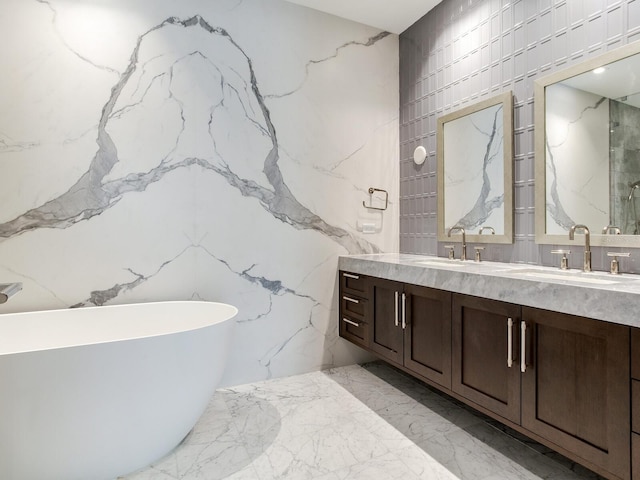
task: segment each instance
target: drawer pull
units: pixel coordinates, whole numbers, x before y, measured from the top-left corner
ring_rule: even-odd
[[[360,327],[360,324],[359,324],[348,319],[343,317],[343,321],[351,325],[356,327]]]
[[[361,278],[357,275],[355,275],[347,273],[343,273],[343,276],[347,278],[356,279],[354,280],[358,280]]]
[[[508,343],[507,364],[508,368],[511,368],[513,364],[513,319],[509,317],[507,322],[508,330],[507,329],[508,336],[507,341]]]
[[[357,304],[359,304],[359,300],[351,298],[352,297],[343,296],[343,299],[350,302]]]

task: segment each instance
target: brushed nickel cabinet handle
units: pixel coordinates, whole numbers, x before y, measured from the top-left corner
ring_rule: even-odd
[[[508,328],[507,331],[508,336],[507,341],[508,344],[507,363],[508,368],[511,368],[513,364],[513,319],[509,316],[507,323]]]
[[[357,304],[359,304],[359,300],[348,297],[343,295],[343,299],[350,302]]]
[[[399,293],[397,290],[395,293],[395,326],[398,327],[399,323]]]
[[[361,325],[348,319],[343,317],[343,321],[347,323],[356,327],[358,327]]]
[[[402,329],[404,330],[406,327],[406,294],[404,293],[402,293]]]
[[[348,273],[344,273],[343,271],[343,275],[344,277],[358,280],[360,277],[357,275],[350,274]]]
[[[522,373],[526,373],[526,333],[527,327],[526,322],[522,321],[521,324],[521,359],[520,364]]]

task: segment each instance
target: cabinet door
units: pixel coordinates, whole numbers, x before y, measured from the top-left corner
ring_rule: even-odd
[[[453,341],[452,362],[452,390],[473,402],[515,423],[520,423],[520,371],[518,367],[517,356],[519,344],[517,335],[520,316],[520,306],[497,301],[462,295],[454,294],[452,305],[452,337]]]
[[[403,344],[402,327],[400,319],[401,298],[403,285],[401,283],[388,280],[369,277],[369,292],[368,296],[370,304],[368,320],[370,335],[370,346],[371,350],[384,358],[398,364],[402,364],[402,348]]]
[[[586,460],[622,478],[629,478],[630,464],[629,440],[630,436],[629,365],[630,332],[628,327],[559,313],[523,307],[523,322],[527,324],[526,355],[530,364],[522,375],[522,425],[529,430],[540,435]]]
[[[406,328],[404,332],[404,365],[415,373],[449,389],[451,388],[451,293],[435,289],[411,285],[405,285]]]

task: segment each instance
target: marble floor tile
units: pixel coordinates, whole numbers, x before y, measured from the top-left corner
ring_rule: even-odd
[[[382,362],[374,362],[222,389],[216,392],[208,408],[194,429],[171,454],[148,468],[121,478],[125,480],[273,480],[278,479],[299,480],[412,480],[417,479],[440,480],[529,480],[542,479],[557,480],[600,479],[596,475],[433,390]]]

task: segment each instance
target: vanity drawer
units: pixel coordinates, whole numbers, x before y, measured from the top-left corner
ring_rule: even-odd
[[[366,297],[367,291],[366,276],[349,272],[341,271],[339,272],[340,278],[340,287],[341,293],[349,293],[357,296]]]
[[[368,347],[368,324],[362,320],[356,319],[341,315],[340,318],[339,330],[340,336],[356,344],[364,347]]]
[[[631,327],[631,377],[640,380],[640,328]]]
[[[339,332],[340,336],[360,346],[367,348],[369,344],[369,328],[367,320],[368,301],[367,296],[367,285],[366,276],[361,275],[348,272],[340,271],[339,306]]]
[[[340,305],[341,315],[345,315],[356,318],[360,320],[364,320],[366,313],[367,300],[361,297],[349,294],[342,291],[340,294]]]

